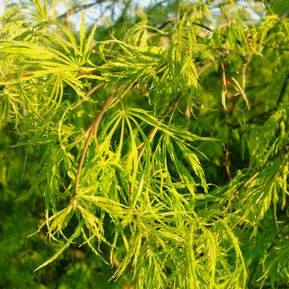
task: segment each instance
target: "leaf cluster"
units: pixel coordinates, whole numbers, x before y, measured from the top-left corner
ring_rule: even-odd
[[[280,18],[264,8],[259,20],[252,19],[251,12],[235,0],[225,4],[218,1],[194,1],[186,3],[168,3],[167,9],[174,6],[173,18],[169,14],[157,24],[153,14],[139,14],[125,34],[118,28],[120,19],[116,19],[113,36],[97,25],[88,26],[82,13],[78,32],[71,29],[63,22],[49,13],[52,3],[36,1],[26,12],[15,13],[15,7],[8,9],[1,19],[2,29],[0,43],[0,125],[1,129],[0,176],[5,204],[17,198],[22,210],[28,205],[31,215],[27,220],[26,231],[40,222],[38,234],[32,237],[53,241],[53,257],[34,257],[44,263],[35,265],[38,274],[52,263],[67,257],[66,276],[95,271],[105,279],[119,280],[115,286],[132,286],[136,288],[264,288],[279,288],[288,283],[287,212],[288,139],[287,48],[289,23],[287,18]],[[12,237],[21,233],[16,225],[11,232]],[[95,253],[96,259],[88,258],[88,249]],[[90,271],[86,264],[94,264]],[[87,286],[93,282],[88,276]],[[0,241],[0,246],[6,246],[5,241]]]

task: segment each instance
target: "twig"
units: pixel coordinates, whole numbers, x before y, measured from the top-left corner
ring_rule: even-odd
[[[62,14],[57,16],[57,19],[66,18],[71,15],[75,14],[83,10],[89,9],[90,8],[96,5],[105,2],[101,0],[100,1],[96,1],[91,3],[80,5],[78,4],[74,6],[73,7]]]
[[[225,68],[223,63],[220,63],[220,65],[222,72],[222,80],[221,78],[222,84],[222,93],[221,97],[222,101],[222,104],[225,110],[227,110],[226,103],[227,88],[227,84]]]
[[[276,106],[278,106],[282,100],[286,92],[286,91],[288,84],[289,72],[287,72],[286,76],[281,88],[276,104]]]
[[[225,27],[230,26],[231,22],[231,21],[224,9],[224,5],[227,5],[224,3],[222,4],[217,5],[217,6],[220,10],[224,17],[226,21],[226,24],[225,24],[221,26],[222,28]]]
[[[278,97],[275,105],[267,111],[261,113],[253,116],[248,120],[248,123],[250,123],[256,119],[264,119],[267,115],[269,116],[278,109],[278,107],[282,100],[285,95],[288,85],[289,74],[289,70],[288,72],[283,83]],[[239,124],[232,124],[228,122],[227,123],[228,125],[234,129],[241,127],[241,125]],[[252,89],[252,86],[251,88],[247,88],[247,90],[250,89]],[[262,86],[263,88],[263,85],[259,85]],[[266,84],[269,85],[269,84],[270,83]],[[256,87],[258,87],[257,85]],[[255,88],[254,86],[253,88]]]
[[[264,254],[268,255],[277,243],[278,239],[282,233],[284,233],[285,230],[288,225],[288,224],[285,220],[282,226],[275,235],[275,236],[268,248],[266,249],[266,253]],[[253,283],[254,279],[253,279],[257,271],[258,267],[258,266],[260,262],[261,261],[257,260],[253,262],[254,266],[251,273],[250,277],[248,281],[248,286],[251,287],[249,286]]]
[[[116,26],[124,20],[127,12],[131,4],[131,0],[127,0],[125,3],[125,7],[123,9],[121,15],[117,18],[119,19],[116,19],[114,26]]]
[[[180,100],[181,96],[181,94],[179,94],[168,106],[166,110],[162,115],[163,116],[164,116],[171,113],[174,109],[175,110]],[[153,127],[147,136],[147,138],[150,144],[152,142],[155,136],[159,129],[160,128],[154,127]],[[138,159],[140,160],[145,150],[145,147],[144,142],[139,146],[140,152],[139,157]],[[161,122],[163,121],[161,120],[160,120]]]
[[[231,181],[232,178],[231,173],[231,165],[230,154],[229,143],[230,137],[229,137],[227,142],[228,143],[224,145],[225,161],[225,169],[228,180]],[[231,135],[231,130],[230,128],[229,134]]]
[[[270,165],[272,161],[274,161],[279,157],[281,157],[284,153],[285,155],[282,161],[281,159],[281,164],[282,166],[286,156],[289,152],[289,144],[285,144],[287,145],[284,145],[282,149],[281,149],[272,156],[271,158],[267,159],[265,163],[250,177],[247,181],[242,183],[242,181],[237,187],[236,192],[239,192],[241,189],[246,188],[247,185],[253,180],[264,170]],[[277,171],[279,169],[278,167]]]
[[[167,24],[173,23],[177,20],[177,17],[173,17],[175,18],[171,18],[166,20],[157,27],[157,29],[161,30],[161,29],[165,28],[165,26],[169,25]],[[214,30],[209,27],[201,23],[197,22],[193,21],[195,22],[192,22],[191,24],[202,28],[210,32],[214,32],[212,31]]]
[[[78,193],[79,183],[81,172],[86,154],[87,152],[90,141],[94,133],[97,133],[97,130],[101,120],[105,112],[118,98],[117,96],[112,95],[108,97],[95,118],[92,124],[88,130],[88,135],[86,139],[82,153],[80,158],[76,175],[75,180],[75,187],[74,198]]]

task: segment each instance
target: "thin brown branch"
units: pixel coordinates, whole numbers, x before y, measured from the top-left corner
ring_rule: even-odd
[[[176,22],[178,18],[176,17],[172,18],[170,18],[166,20],[164,20],[164,22],[160,24],[158,24],[160,25],[156,28],[160,30],[164,28],[169,24]],[[201,23],[197,22],[193,21],[195,22],[191,22],[191,25],[197,26],[206,30],[209,32],[214,32],[212,31],[214,30],[209,27]]]
[[[71,15],[75,14],[79,12],[90,8],[96,5],[105,2],[101,0],[100,1],[96,1],[91,3],[85,4],[81,4],[83,5],[78,4],[69,9],[65,12],[57,17],[57,19],[66,18]]]
[[[169,114],[176,109],[177,106],[180,100],[181,96],[181,94],[179,94],[168,106],[166,110],[162,115],[163,116],[165,116]],[[153,127],[147,136],[147,138],[150,144],[152,142],[155,136],[159,129],[160,128],[154,127]],[[139,146],[140,152],[139,157],[138,159],[140,160],[145,150],[145,147],[144,142]],[[162,120],[159,121],[162,122]]]
[[[281,88],[276,104],[277,106],[282,102],[283,98],[285,95],[287,88],[288,85],[289,71],[286,75]]]
[[[216,7],[218,7],[223,15],[225,19],[226,23],[220,27],[224,28],[222,27],[226,27],[230,26],[231,21],[229,17],[225,11],[224,8],[225,5],[230,4],[229,2],[227,3],[223,2],[225,3],[216,3]]]
[[[90,142],[95,132],[96,133],[101,120],[103,116],[106,111],[118,98],[117,96],[112,95],[108,97],[95,118],[92,124],[88,130],[88,133],[84,146],[79,162],[77,171],[75,179],[75,187],[74,198],[78,193],[80,176],[84,161],[88,148]],[[95,90],[97,89],[93,88],[90,92],[90,94],[94,92],[92,90],[96,91]]]
[[[223,63],[220,63],[221,71],[222,75],[221,79],[222,85],[222,93],[221,97],[222,101],[222,104],[225,110],[227,110],[226,103],[227,87],[227,83],[226,76],[225,67]]]
[[[125,5],[123,9],[121,14],[115,22],[114,26],[116,26],[122,22],[124,21],[122,20],[124,20],[128,10],[129,9],[131,5],[131,1],[129,0],[125,2]]]

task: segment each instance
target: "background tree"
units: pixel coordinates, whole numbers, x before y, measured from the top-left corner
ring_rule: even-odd
[[[288,164],[288,40],[289,23],[283,6],[277,1],[165,1],[151,3],[142,8],[137,2],[72,1],[64,4],[65,10],[60,12],[60,1],[40,1],[10,3],[1,19],[0,46],[0,149],[1,218],[0,247],[0,286],[6,288],[147,288],[287,288],[289,279],[287,186]]]

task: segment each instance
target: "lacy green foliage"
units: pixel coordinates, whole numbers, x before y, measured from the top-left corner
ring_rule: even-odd
[[[30,212],[22,225],[27,236],[39,224],[38,234],[27,240],[27,247],[34,253],[16,260],[36,269],[37,278],[21,287],[50,288],[48,282],[53,282],[55,288],[85,288],[96,286],[107,288],[180,288],[283,288],[289,281],[287,240],[288,230],[287,219],[288,191],[287,186],[289,142],[287,132],[289,107],[287,103],[288,55],[287,48],[289,23],[287,18],[279,18],[263,9],[263,18],[258,21],[251,18],[251,12],[230,0],[228,4],[200,1],[193,3],[169,3],[167,10],[173,4],[175,14],[170,18],[142,14],[125,34],[117,26],[129,20],[116,21],[113,37],[96,26],[88,27],[82,14],[79,31],[73,31],[52,13],[49,1],[37,1],[27,9],[15,14],[15,8],[8,9],[1,19],[2,30],[0,44],[0,125],[1,129],[0,174],[3,209],[16,199],[21,209]],[[1,235],[0,246],[7,249],[7,244],[1,237],[8,233],[14,240],[24,235],[17,225],[5,226]],[[45,278],[41,272],[50,268],[52,262],[66,265],[57,285],[54,280],[56,272],[52,271]],[[47,248],[34,248],[44,239],[51,240],[52,252],[48,258]],[[9,216],[13,212],[4,210],[3,226],[10,221]],[[10,257],[8,253],[0,261],[0,267],[4,267]],[[9,252],[25,250],[21,244],[7,250]],[[2,279],[13,280],[13,269]],[[91,258],[89,249],[95,254]]]

